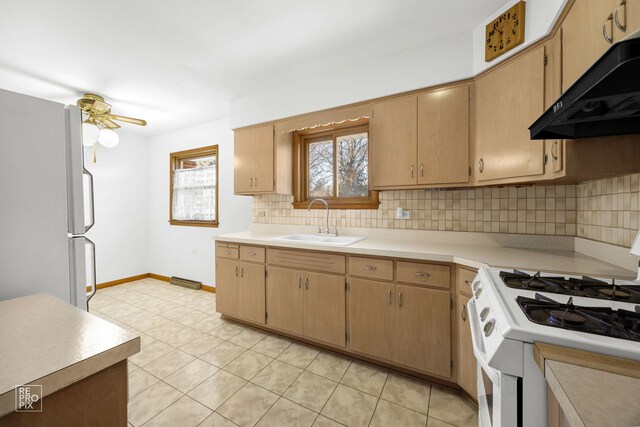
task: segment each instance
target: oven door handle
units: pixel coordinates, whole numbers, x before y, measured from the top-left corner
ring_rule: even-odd
[[[475,302],[472,298],[468,303],[467,308],[468,315],[471,332],[472,343],[474,354],[478,363],[494,383],[500,384],[500,373],[488,365],[486,353],[483,350],[481,334],[481,329],[479,323]]]

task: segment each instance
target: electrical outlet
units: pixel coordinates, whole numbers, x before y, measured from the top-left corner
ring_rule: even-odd
[[[198,254],[198,250],[196,249],[192,249],[192,253],[193,255],[197,255]]]
[[[411,219],[411,212],[403,209],[399,207],[396,209],[396,219],[402,220],[406,220]]]

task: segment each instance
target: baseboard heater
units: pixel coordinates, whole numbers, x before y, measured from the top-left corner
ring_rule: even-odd
[[[172,276],[170,279],[170,283],[174,285],[180,286],[192,289],[199,290],[201,289],[202,283],[196,281],[178,277]]]

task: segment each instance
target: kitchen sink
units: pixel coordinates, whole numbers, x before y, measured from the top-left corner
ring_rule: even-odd
[[[310,244],[337,246],[347,246],[364,239],[366,237],[360,236],[338,236],[332,235],[310,234],[291,234],[283,236],[275,237],[272,240],[277,240]]]

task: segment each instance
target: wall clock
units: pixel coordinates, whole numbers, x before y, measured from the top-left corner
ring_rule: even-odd
[[[486,26],[485,49],[485,61],[488,62],[505,53],[524,42],[525,30],[525,13],[526,5],[525,1],[520,1],[495,19]]]

